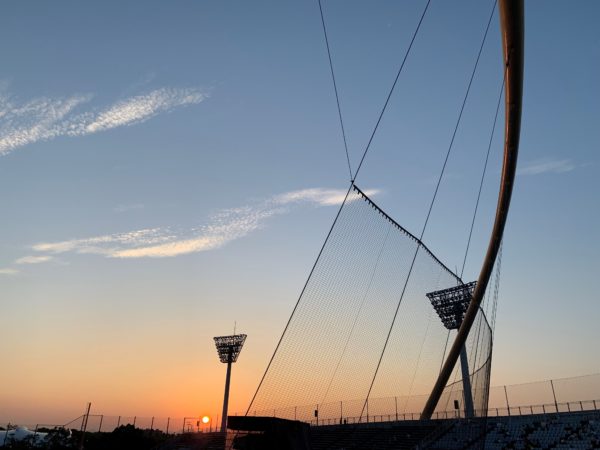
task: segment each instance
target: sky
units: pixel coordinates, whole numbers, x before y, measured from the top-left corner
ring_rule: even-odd
[[[225,369],[218,361],[212,337],[237,331],[249,334],[243,351],[234,368],[230,411],[243,411],[256,387],[350,182],[317,2],[244,1],[8,2],[0,4],[0,281],[2,364],[0,375],[0,421],[26,422],[59,421],[79,415],[89,400],[98,414],[149,416],[215,415],[220,410]],[[518,174],[505,238],[492,374],[493,386],[600,372],[598,352],[600,305],[593,283],[600,270],[598,151],[600,144],[600,30],[596,25],[600,4],[592,0],[575,2],[526,1],[525,74],[521,146]],[[462,0],[454,3],[433,0],[356,183],[404,227],[416,234],[421,230],[493,2]],[[323,0],[323,4],[353,170],[357,166],[425,2]],[[449,268],[460,269],[502,78],[501,44],[495,15],[424,241]],[[496,132],[464,279],[476,279],[490,231],[499,182],[503,119]]]

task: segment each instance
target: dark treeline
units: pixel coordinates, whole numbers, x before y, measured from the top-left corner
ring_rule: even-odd
[[[120,426],[111,432],[86,432],[83,441],[83,449],[88,450],[167,450],[179,448],[184,444],[186,448],[199,450],[202,449],[209,450],[215,448],[223,449],[223,436],[217,433],[193,433],[178,435],[167,434],[159,430],[141,429],[130,424]],[[44,442],[35,444],[32,440],[12,441],[8,440],[3,448],[10,449],[33,449],[70,450],[80,448],[82,435],[80,431],[72,429],[70,433],[65,430],[53,430],[39,428],[38,432],[49,433]]]

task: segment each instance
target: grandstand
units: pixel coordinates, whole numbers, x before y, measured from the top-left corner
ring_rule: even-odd
[[[433,450],[459,450],[473,448],[484,440],[485,450],[500,450],[513,449],[517,450],[536,449],[585,450],[600,448],[600,414],[597,410],[593,412],[580,412],[518,416],[507,416],[488,419],[484,438],[478,438],[474,435],[474,431],[478,431],[479,427],[473,427],[472,421],[466,420],[456,421],[451,428],[430,445],[422,448],[427,448]]]
[[[535,449],[588,450],[600,448],[600,411],[596,410],[484,418],[473,418],[399,421],[366,423],[358,425],[323,425],[310,427],[310,441],[297,437],[293,445],[282,446],[282,442],[275,439],[272,424],[264,433],[266,439],[262,440],[255,430],[249,434],[252,438],[249,446],[243,438],[237,441],[233,448],[260,449],[291,448],[321,450],[471,450],[479,449],[496,450],[531,450]],[[279,425],[280,436],[282,419],[274,419]],[[260,418],[262,422],[270,418]]]

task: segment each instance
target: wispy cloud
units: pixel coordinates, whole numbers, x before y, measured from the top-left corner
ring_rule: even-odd
[[[167,112],[177,107],[201,102],[206,97],[196,89],[183,89],[163,88],[149,93],[149,94],[136,96],[119,102],[99,114],[88,117],[81,116],[75,123],[74,134],[86,134],[139,123],[147,120],[162,112]]]
[[[112,258],[148,258],[171,257],[216,249],[243,237],[263,227],[268,218],[289,212],[292,207],[303,204],[311,206],[331,206],[341,204],[345,196],[345,191],[332,189],[315,188],[289,192],[274,196],[264,201],[237,208],[221,210],[211,216],[205,225],[181,231],[170,228],[150,228],[128,232],[55,242],[38,243],[32,246],[33,250],[49,256],[63,253],[94,254]],[[378,194],[378,189],[364,192],[368,195]]]
[[[19,103],[0,92],[0,155],[5,155],[20,147],[40,141],[46,141],[61,136],[81,136],[144,122],[161,113],[169,112],[179,107],[199,103],[206,98],[206,94],[195,88],[161,88],[142,95],[138,95],[123,99],[103,109],[95,109],[89,105],[93,97],[92,95],[76,95],[65,98],[39,98],[23,103]]]
[[[120,213],[137,210],[141,210],[144,209],[144,204],[138,203],[135,204],[119,205],[114,208],[114,212]]]
[[[38,264],[42,263],[47,262],[53,259],[53,257],[49,255],[28,255],[30,256],[25,256],[20,258],[15,261],[16,264]]]
[[[310,188],[281,194],[273,197],[273,203],[285,205],[293,203],[300,203],[305,202],[310,203],[314,203],[320,206],[329,206],[338,205],[342,203],[346,195],[346,191],[334,189]],[[380,191],[373,190],[366,194],[369,195],[375,194]]]
[[[18,274],[19,272],[18,270],[11,268],[1,268],[0,271],[0,276],[4,275],[7,276],[12,276]]]
[[[553,173],[556,174],[569,172],[575,169],[578,166],[569,159],[543,158],[524,163],[517,171],[517,175],[537,175],[549,173]]]

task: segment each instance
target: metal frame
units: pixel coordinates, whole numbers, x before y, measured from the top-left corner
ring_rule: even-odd
[[[223,363],[236,362],[244,344],[247,335],[243,334],[235,335],[215,337],[214,338],[215,343],[220,360]]]
[[[227,364],[227,368],[225,388],[221,427],[221,432],[225,433],[227,429],[227,420],[229,395],[232,363],[236,362],[241,351],[247,336],[246,334],[233,334],[235,335],[214,337],[214,339],[218,354],[221,362]]]
[[[445,327],[450,330],[458,329],[459,328],[472,297],[472,295],[476,285],[476,281],[446,289],[433,292],[426,294]]]
[[[505,75],[505,130],[503,168],[495,220],[488,248],[471,302],[447,358],[421,415],[422,420],[431,418],[466,341],[484,296],[494,265],[502,239],[510,204],[516,171],[520,135],[522,104],[524,53],[524,0],[500,0],[499,4]]]

